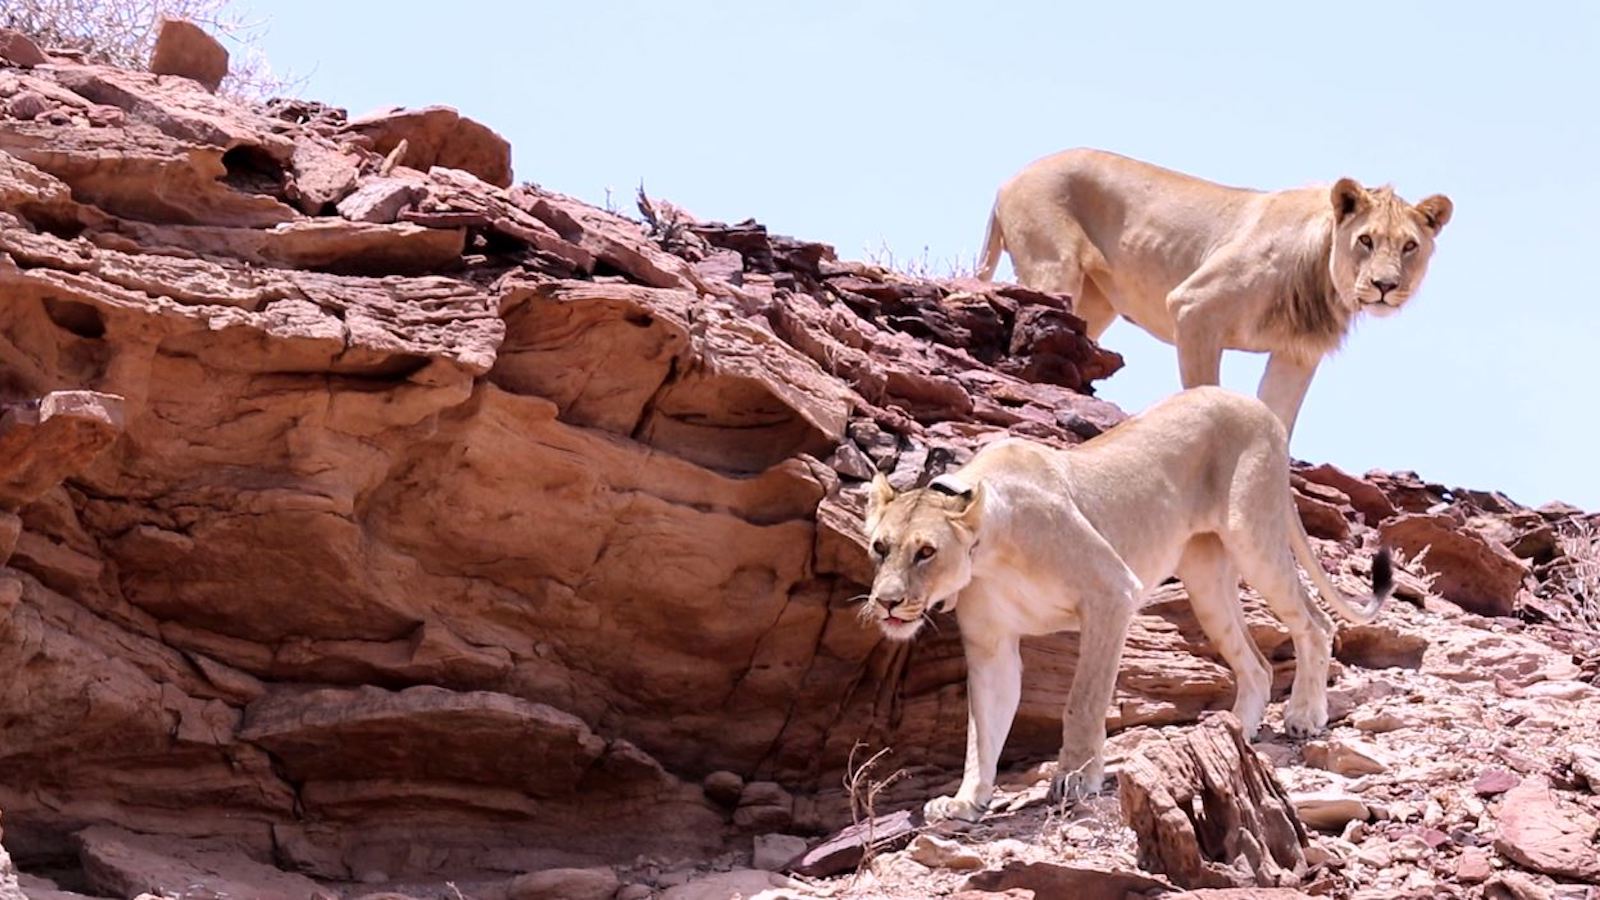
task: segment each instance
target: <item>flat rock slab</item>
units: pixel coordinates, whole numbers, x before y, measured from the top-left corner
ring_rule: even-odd
[[[852,870],[859,864],[869,848],[878,853],[897,849],[910,841],[921,823],[921,816],[911,811],[903,810],[875,818],[843,829],[803,855],[791,869],[797,874],[813,877],[824,877]]]
[[[299,875],[284,872],[217,845],[139,834],[108,826],[94,826],[77,834],[80,859],[92,890],[106,896],[129,897],[145,893],[167,896],[249,897],[258,900],[332,900],[338,895]]]
[[[1156,878],[1140,873],[1105,870],[1040,862],[1011,862],[1001,869],[983,872],[969,877],[962,885],[963,890],[976,890],[994,893],[1018,890],[1032,891],[1036,898],[1071,898],[1075,900],[1125,900],[1129,898],[1160,897],[1171,893],[1171,886]]]
[[[1600,882],[1600,848],[1594,841],[1596,824],[1592,817],[1566,811],[1557,804],[1548,782],[1542,778],[1529,777],[1505,794],[1499,811],[1495,847],[1497,851],[1523,867],[1554,876],[1571,878],[1589,882]]]
[[[605,750],[606,741],[593,733],[581,719],[548,706],[493,692],[456,692],[432,686],[418,686],[395,692],[373,687],[273,692],[248,707],[241,736],[271,750],[295,779],[359,780],[388,777],[509,786],[539,797],[571,791]]]

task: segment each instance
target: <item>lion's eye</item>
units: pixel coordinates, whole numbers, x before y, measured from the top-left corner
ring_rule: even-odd
[[[1410,253],[1416,250],[1419,244],[1414,240],[1408,240],[1403,247],[1403,253]]]
[[[935,555],[936,551],[934,547],[930,545],[924,545],[917,550],[915,557],[918,562],[922,562],[931,558]]]
[[[880,558],[887,556],[889,548],[885,541],[880,540],[875,542],[872,547],[873,553]]]
[[[1358,237],[1358,241],[1361,245],[1369,250],[1373,248],[1373,242],[1370,236],[1371,235],[1363,234]]]

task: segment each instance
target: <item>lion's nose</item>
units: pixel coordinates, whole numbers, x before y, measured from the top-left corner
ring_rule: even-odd
[[[1380,297],[1385,296],[1398,286],[1398,282],[1391,280],[1372,279],[1372,285],[1380,291]]]
[[[900,604],[901,598],[896,597],[878,596],[873,600],[886,611],[891,611]]]

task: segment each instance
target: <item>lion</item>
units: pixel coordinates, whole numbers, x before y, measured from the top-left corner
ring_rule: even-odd
[[[1235,714],[1252,739],[1263,718],[1273,672],[1247,631],[1237,591],[1240,571],[1290,631],[1298,668],[1283,716],[1287,733],[1304,737],[1325,728],[1333,622],[1308,596],[1294,567],[1297,558],[1325,600],[1350,622],[1370,622],[1392,590],[1391,565],[1386,548],[1372,562],[1372,596],[1359,608],[1335,589],[1309,544],[1290,492],[1286,430],[1264,403],[1217,387],[1204,386],[1181,392],[1068,452],[1012,437],[987,445],[965,466],[922,487],[897,493],[880,474],[869,488],[864,526],[876,572],[863,612],[890,640],[910,641],[931,611],[954,609],[968,666],[969,713],[964,777],[955,796],[934,798],[923,808],[928,819],[978,819],[991,799],[998,760],[1019,702],[1022,668],[1019,646],[1022,637],[1081,630],[1079,657],[1063,715],[1063,743],[1050,791],[1052,803],[1071,802],[1101,789],[1106,718],[1127,631],[1148,590],[1175,574],[1183,581],[1200,626],[1236,676]]]
[[[1271,354],[1257,392],[1292,434],[1302,401],[1320,360],[1340,346],[1360,311],[1384,317],[1400,309],[1421,285],[1440,230],[1450,220],[1454,204],[1444,195],[1433,195],[1412,206],[1387,187],[1370,189],[1347,177],[1331,186],[1267,192],[1227,187],[1104,151],[1076,148],[1031,163],[999,189],[989,220],[978,278],[991,280],[1003,249],[1009,253],[1020,284],[1068,295],[1095,340],[1120,315],[1177,349],[1182,386],[1217,385],[1224,348]]]

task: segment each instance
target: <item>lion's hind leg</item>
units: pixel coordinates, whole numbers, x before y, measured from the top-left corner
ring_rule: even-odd
[[[1219,538],[1214,534],[1203,534],[1189,540],[1178,566],[1177,574],[1184,584],[1197,620],[1212,644],[1230,667],[1235,677],[1236,691],[1233,713],[1240,720],[1247,738],[1253,738],[1263,717],[1270,695],[1272,674],[1270,665],[1249,635],[1240,603],[1237,574]]]

